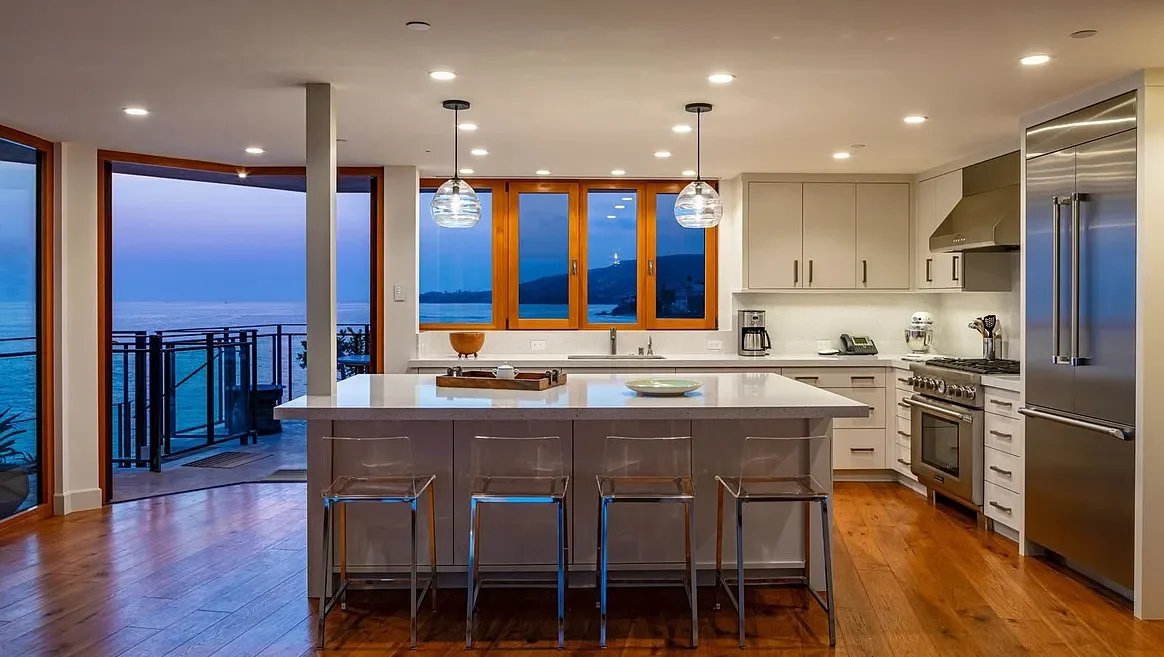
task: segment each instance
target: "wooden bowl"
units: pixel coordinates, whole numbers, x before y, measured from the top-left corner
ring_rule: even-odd
[[[476,358],[485,341],[485,334],[482,332],[453,332],[449,334],[449,340],[452,347],[458,354],[458,357],[471,357]]]

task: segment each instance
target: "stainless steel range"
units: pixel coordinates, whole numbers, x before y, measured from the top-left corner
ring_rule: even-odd
[[[908,380],[916,394],[903,400],[911,409],[911,470],[931,492],[937,492],[967,506],[979,509],[983,502],[984,408],[982,374],[1017,374],[1020,370],[1018,361],[971,359],[932,359],[926,362],[911,365],[912,376]]]

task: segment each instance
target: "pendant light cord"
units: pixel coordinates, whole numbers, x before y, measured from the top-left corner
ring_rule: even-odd
[[[459,180],[459,135],[459,109],[454,109],[454,172],[452,178],[454,181]]]
[[[697,112],[697,161],[696,182],[701,181],[701,122],[702,112]]]

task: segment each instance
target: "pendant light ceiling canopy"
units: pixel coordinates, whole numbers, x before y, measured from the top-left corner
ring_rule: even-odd
[[[690,103],[685,106],[685,111],[697,114],[697,156],[696,179],[687,185],[675,199],[674,215],[678,223],[685,228],[702,229],[712,228],[718,225],[722,217],[723,211],[722,201],[718,193],[711,184],[701,179],[701,115],[714,109],[710,103]]]
[[[447,100],[442,103],[443,108],[454,111],[454,164],[452,177],[438,188],[434,195],[430,206],[432,217],[437,225],[449,228],[470,228],[477,224],[481,215],[481,206],[479,197],[470,185],[459,177],[459,143],[458,126],[459,111],[470,109],[470,102],[462,100]]]

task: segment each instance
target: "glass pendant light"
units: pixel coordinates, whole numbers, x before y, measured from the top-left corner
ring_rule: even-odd
[[[459,111],[469,109],[471,103],[461,100],[447,100],[442,103],[443,107],[454,111],[454,159],[453,176],[438,188],[431,201],[431,214],[436,224],[442,227],[453,228],[470,228],[477,224],[481,215],[481,206],[479,197],[470,185],[459,177],[458,157],[459,145]]]
[[[695,113],[697,117],[697,158],[696,179],[687,185],[676,198],[674,208],[674,215],[678,223],[685,228],[702,229],[712,228],[718,225],[722,217],[723,211],[722,199],[712,185],[701,179],[701,114],[712,111],[712,105],[707,103],[691,103],[684,106],[687,112]]]

